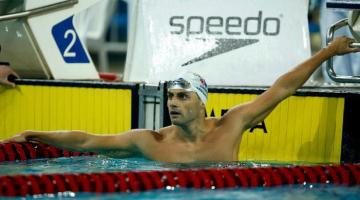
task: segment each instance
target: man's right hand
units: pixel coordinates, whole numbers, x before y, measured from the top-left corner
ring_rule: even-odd
[[[13,87],[17,86],[13,82],[9,81],[9,78],[15,78],[13,79],[20,78],[18,74],[14,71],[7,65],[5,64],[1,64],[0,62],[0,84],[7,85]]]

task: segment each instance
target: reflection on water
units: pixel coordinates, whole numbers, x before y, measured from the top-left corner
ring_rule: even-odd
[[[217,162],[195,163],[187,164],[167,163],[152,161],[142,158],[134,158],[120,159],[110,158],[103,156],[82,156],[78,157],[45,159],[39,159],[26,161],[8,162],[0,163],[0,175],[21,174],[30,174],[53,173],[67,173],[82,172],[86,173],[93,172],[104,172],[127,171],[134,170],[138,171],[151,170],[171,170],[178,169],[201,168],[224,168],[247,167],[283,166],[288,164],[272,162],[264,162],[260,163],[256,162]]]
[[[150,200],[155,199],[178,200],[189,200],[191,199],[202,200],[255,200],[259,199],[274,200],[351,200],[356,200],[360,199],[360,187],[350,187],[317,185],[311,188],[298,186],[285,186],[269,188],[251,188],[243,189],[239,188],[231,189],[219,189],[215,190],[199,189],[177,189],[173,191],[158,190],[142,192],[126,193],[80,193],[66,192],[58,194],[52,194],[38,195],[34,197],[29,196],[25,199],[70,199],[111,200],[115,199],[128,200]],[[13,198],[16,199],[24,199],[22,198]]]
[[[185,164],[173,163],[167,163],[152,161],[142,158],[133,158],[119,159],[102,156],[81,156],[79,157],[60,158],[48,159],[40,159],[24,161],[8,162],[0,163],[0,175],[21,174],[30,174],[53,173],[67,173],[82,172],[86,173],[91,172],[104,172],[127,171],[134,170],[138,171],[155,170],[171,170],[178,169],[201,168],[225,168],[248,167],[284,166],[295,165],[305,163],[295,163],[289,164],[274,162],[239,162],[209,162]]]

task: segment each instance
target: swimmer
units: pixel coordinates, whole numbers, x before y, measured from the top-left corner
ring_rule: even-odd
[[[294,93],[324,61],[335,55],[341,55],[353,52],[359,52],[360,48],[352,48],[348,46],[355,40],[343,36],[335,39],[326,47],[307,60],[297,66],[292,70],[279,77],[271,87],[252,101],[232,108],[222,117],[214,118],[205,118],[205,106],[207,99],[207,86],[204,79],[194,73],[188,72],[183,74],[168,84],[168,100],[167,104],[172,124],[157,131],[140,129],[132,130],[120,134],[108,135],[99,135],[91,134],[81,131],[25,131],[3,142],[13,141],[11,142],[37,141],[69,150],[90,152],[94,152],[118,158],[139,156],[158,161],[182,163],[214,161],[237,161],[238,152],[243,132],[259,123],[282,101]]]
[[[0,85],[5,85],[13,87],[15,87],[15,82],[14,84],[11,80],[18,78],[19,78],[19,75],[10,68],[8,63],[0,62]]]

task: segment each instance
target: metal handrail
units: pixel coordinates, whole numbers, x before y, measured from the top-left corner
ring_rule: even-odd
[[[333,57],[330,57],[326,62],[326,70],[329,76],[332,80],[336,82],[349,83],[360,83],[360,76],[354,76],[338,75],[335,73],[333,63]],[[328,31],[326,40],[327,44],[328,46],[334,38],[334,34],[336,31],[337,30],[345,26],[348,26],[348,18],[345,18],[337,22],[331,26],[330,27]],[[353,43],[349,45],[351,46],[349,47],[360,47],[360,43]]]
[[[41,7],[21,12],[0,16],[0,21],[10,20],[20,18],[26,17],[37,14],[53,10],[74,5],[78,3],[78,0],[67,0],[67,1],[56,3]]]

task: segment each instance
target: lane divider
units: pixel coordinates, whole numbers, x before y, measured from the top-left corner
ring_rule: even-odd
[[[65,150],[52,146],[47,145],[42,143],[37,143],[23,142],[19,143],[13,142],[8,143],[0,143],[0,162],[9,161],[16,161],[18,160],[23,161],[31,159],[48,158],[68,157],[73,156],[78,156],[95,155],[95,153],[83,152],[74,152]]]
[[[124,192],[134,192],[158,189],[163,189],[172,190],[176,188],[194,188],[215,189],[241,187],[241,188],[258,187],[271,187],[283,185],[331,184],[349,186],[360,185],[360,163],[354,164],[303,166],[271,167],[245,168],[209,169],[190,169],[162,171],[141,171],[94,173],[76,173],[29,175],[6,175],[0,176],[0,196],[22,196],[48,194],[55,194],[63,192],[93,192],[97,193]],[[5,161],[26,160],[40,158],[50,158],[89,155],[94,155],[94,153],[89,153],[71,152],[40,143],[0,143],[0,162]]]
[[[25,196],[30,195],[53,194],[64,192],[90,192],[101,193],[124,192],[135,192],[158,189],[164,189],[171,190],[179,188],[215,189],[241,187],[241,188],[258,187],[274,187],[284,185],[334,184],[348,186],[360,185],[360,164],[343,164],[341,165],[311,166],[271,167],[247,168],[213,169],[195,169],[164,171],[139,171],[119,172],[97,173],[79,173],[28,175],[0,176],[0,196]]]

